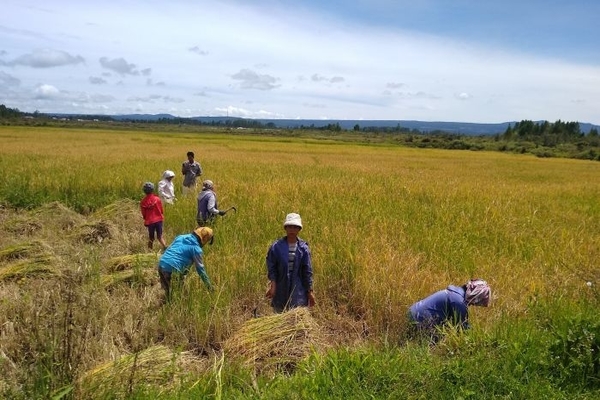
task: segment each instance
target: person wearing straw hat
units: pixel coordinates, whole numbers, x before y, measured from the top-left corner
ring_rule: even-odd
[[[410,306],[408,315],[410,326],[409,330],[413,335],[415,334],[420,337],[428,337],[431,343],[435,343],[441,339],[439,327],[448,324],[459,329],[469,329],[468,314],[468,306],[481,306],[486,307],[489,305],[491,296],[491,289],[486,281],[481,279],[474,279],[461,286],[450,285],[445,289],[437,292],[415,303]]]
[[[194,263],[197,273],[209,291],[212,291],[212,284],[207,274],[203,259],[205,245],[213,243],[214,235],[213,230],[208,227],[200,227],[188,234],[179,235],[175,239],[162,255],[158,264],[158,273],[161,285],[165,292],[165,300],[170,299],[171,293],[171,282],[173,273],[184,277]]]
[[[286,236],[274,241],[268,250],[266,257],[267,274],[270,282],[266,297],[271,299],[271,305],[275,312],[279,313],[295,307],[312,307],[316,303],[313,291],[313,271],[310,251],[308,243],[298,237],[299,233],[303,226],[300,215],[296,213],[291,213],[286,216],[283,226]]]
[[[158,184],[158,194],[163,204],[173,204],[176,200],[174,191],[173,178],[175,177],[175,173],[170,170],[164,171],[161,179]]]

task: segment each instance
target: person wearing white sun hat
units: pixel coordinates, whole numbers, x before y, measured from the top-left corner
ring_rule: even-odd
[[[266,258],[267,274],[270,283],[266,296],[270,300],[274,311],[279,313],[295,307],[312,307],[316,303],[313,291],[313,270],[310,250],[307,242],[297,236],[303,227],[302,220],[299,214],[291,213],[286,216],[283,226],[286,236],[274,241],[268,250]]]
[[[173,204],[176,200],[174,189],[173,179],[175,176],[175,172],[169,170],[164,171],[161,179],[158,184],[158,194],[163,204]]]

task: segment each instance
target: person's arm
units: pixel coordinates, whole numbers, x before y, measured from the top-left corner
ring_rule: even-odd
[[[199,276],[209,291],[212,291],[212,285],[210,280],[206,272],[205,265],[204,267],[202,254],[197,254],[199,255],[194,256],[194,262],[196,270]]]
[[[188,168],[186,168],[187,165],[186,164],[188,163],[184,162],[182,164],[182,175],[184,175],[185,177]]]
[[[200,177],[203,173],[202,167],[201,167],[200,163],[197,163],[198,167],[198,171],[197,176]]]
[[[267,276],[270,282],[269,290],[267,290],[266,297],[269,298],[273,298],[276,292],[276,287],[277,275],[276,264],[275,243],[273,243],[268,250],[266,258]]]
[[[217,214],[221,215],[221,213],[216,207],[216,198],[214,194],[210,194],[208,198],[207,207],[208,212],[213,215],[217,215]]]
[[[315,301],[313,289],[313,272],[311,255],[310,250],[307,243],[305,246],[305,250],[303,256],[301,273],[302,271],[302,278],[303,284],[307,292],[308,306],[311,307],[315,305]]]

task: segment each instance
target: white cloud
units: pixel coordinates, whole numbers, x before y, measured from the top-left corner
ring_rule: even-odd
[[[51,85],[46,84],[42,84],[37,87],[34,92],[37,99],[52,99],[60,97],[60,91],[55,87]]]
[[[5,65],[12,66],[26,66],[34,68],[50,68],[77,64],[86,62],[81,55],[74,56],[65,51],[49,49],[40,49],[42,50],[37,50],[31,53],[22,55],[11,61],[5,63]]]

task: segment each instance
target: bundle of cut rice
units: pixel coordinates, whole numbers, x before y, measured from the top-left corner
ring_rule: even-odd
[[[99,221],[94,223],[86,223],[79,226],[77,236],[83,242],[92,244],[95,243],[101,243],[105,240],[113,237],[115,233],[115,228],[109,222],[103,221]]]
[[[0,249],[0,261],[12,260],[26,257],[35,255],[44,252],[44,247],[48,246],[44,243],[37,240],[31,240],[33,241],[19,243],[4,247],[5,248]]]
[[[127,284],[133,286],[149,286],[154,284],[157,279],[158,279],[154,269],[142,271],[138,270],[130,269],[128,270],[123,270],[101,275],[100,280],[101,285],[106,289],[110,289],[119,284]]]
[[[116,257],[114,257],[107,261],[107,269],[109,272],[120,271],[124,270],[131,269],[138,267],[144,268],[155,267],[160,257],[155,253],[140,253],[138,254],[133,254]]]
[[[319,328],[306,307],[298,307],[284,313],[252,319],[245,322],[237,333],[225,342],[224,347],[225,353],[247,365],[252,366],[259,370],[288,370],[310,354],[314,347],[322,344]]]
[[[201,362],[193,357],[189,352],[177,353],[162,345],[157,345],[137,353],[124,356],[114,361],[106,362],[83,374],[76,383],[76,390],[77,398],[86,399],[105,399],[126,398],[135,390],[139,390],[141,385],[145,386],[162,387],[167,390],[175,385],[192,367],[197,368]]]
[[[13,280],[17,280],[36,275],[59,275],[60,271],[56,269],[53,265],[56,261],[54,257],[47,255],[39,255],[29,259],[23,259],[6,265],[0,268],[0,281]]]

